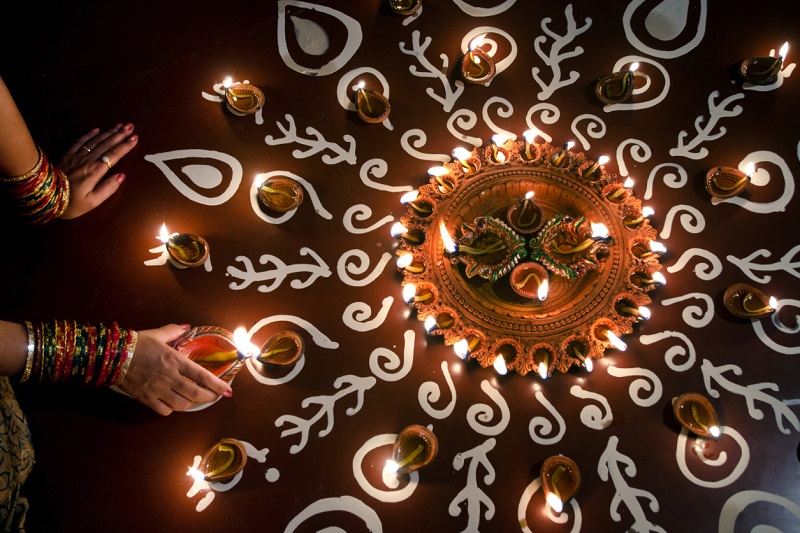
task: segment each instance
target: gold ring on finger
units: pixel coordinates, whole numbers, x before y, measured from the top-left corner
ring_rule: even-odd
[[[102,162],[107,165],[109,169],[112,168],[113,164],[108,156],[103,156],[101,159]]]

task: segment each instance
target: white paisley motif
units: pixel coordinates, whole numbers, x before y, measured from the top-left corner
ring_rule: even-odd
[[[675,372],[683,372],[691,368],[694,364],[696,360],[696,353],[693,344],[683,333],[676,331],[665,331],[656,334],[648,335],[641,335],[639,341],[643,344],[647,345],[655,343],[668,338],[677,338],[682,340],[686,345],[685,349],[681,346],[673,346],[668,349],[665,354],[665,360],[668,366]],[[674,359],[678,356],[686,356],[686,360],[681,364],[676,364]]]
[[[359,229],[354,226],[353,219],[364,221],[369,219],[372,215],[372,211],[370,207],[364,204],[358,204],[349,208],[345,213],[343,219],[343,224],[347,231],[354,234],[364,234],[373,231],[394,221],[394,217],[390,215],[384,217],[369,227]]]
[[[659,170],[663,168],[670,167],[677,169],[679,175],[669,172],[664,174],[663,179],[664,183],[669,187],[675,189],[685,186],[688,182],[688,174],[682,166],[674,163],[663,163],[653,168],[647,180],[647,186],[643,197],[646,201],[652,197],[653,185],[654,180]]]
[[[549,402],[541,391],[535,391],[536,398],[554,418],[559,430],[553,436],[554,427],[552,422],[547,418],[543,416],[533,417],[529,423],[529,434],[534,442],[541,445],[550,445],[560,442],[566,430],[566,425],[563,418],[553,405]],[[553,435],[548,438],[547,435]]]
[[[641,407],[648,407],[654,405],[660,400],[663,389],[661,381],[655,373],[649,370],[641,368],[621,368],[613,365],[608,367],[608,374],[617,377],[642,376],[635,380],[630,384],[629,393],[632,400]],[[643,391],[651,391],[650,397],[642,397],[638,394]]]
[[[353,249],[342,254],[339,259],[337,265],[337,271],[341,281],[351,286],[365,286],[370,284],[382,273],[384,268],[392,259],[392,254],[385,252],[371,274],[361,280],[355,280],[349,274],[359,275],[365,273],[370,264],[369,256],[361,250]],[[358,259],[359,263],[351,262],[352,259]]]
[[[476,432],[482,435],[495,436],[503,432],[507,427],[510,420],[510,411],[507,403],[498,390],[493,387],[486,379],[481,382],[481,388],[485,394],[492,399],[500,412],[500,418],[494,426],[485,425],[491,423],[494,417],[494,411],[489,405],[483,404],[476,404],[469,407],[467,414],[467,421],[470,427]]]
[[[573,385],[570,389],[570,393],[575,397],[597,401],[604,409],[594,405],[587,405],[581,410],[580,417],[582,423],[587,427],[597,430],[601,430],[607,428],[611,425],[613,418],[610,406],[606,398],[599,394],[583,390],[579,385]]]
[[[754,202],[738,196],[725,199],[712,198],[712,204],[729,203],[736,205],[755,213],[764,214],[785,211],[786,207],[793,197],[795,189],[795,185],[792,173],[784,159],[771,151],[758,151],[748,154],[739,165],[740,170],[744,170],[748,162],[770,162],[774,164],[780,169],[784,179],[784,189],[782,195],[774,201],[764,203]],[[766,185],[770,180],[769,175],[765,169],[761,168],[751,178],[752,185],[761,186]]]
[[[602,138],[606,133],[606,126],[602,119],[592,114],[582,114],[575,118],[571,125],[571,129],[576,138],[579,140],[584,150],[588,150],[591,145],[587,140],[578,130],[578,124],[583,121],[587,121],[588,125],[586,129],[587,135],[595,139]]]
[[[356,331],[362,332],[374,330],[383,324],[394,301],[393,297],[389,296],[383,299],[379,312],[370,320],[372,311],[369,305],[363,302],[353,302],[345,309],[342,319],[344,324]]]
[[[701,257],[709,262],[698,263],[693,271],[698,278],[707,281],[718,277],[722,271],[722,264],[715,254],[706,250],[699,248],[690,248],[684,252],[676,263],[666,268],[669,273],[674,273],[683,269],[693,257]]]
[[[442,372],[450,392],[451,398],[449,403],[441,409],[437,409],[432,406],[432,402],[437,402],[441,396],[441,388],[435,381],[428,381],[420,385],[418,392],[418,401],[423,410],[430,416],[437,419],[444,419],[451,415],[455,407],[456,401],[456,391],[449,369],[447,362],[443,361],[441,365]]]
[[[413,330],[407,330],[404,334],[404,342],[403,357],[402,362],[396,353],[386,348],[381,347],[377,348],[371,353],[369,363],[370,369],[374,375],[384,381],[391,382],[397,381],[405,377],[413,366],[415,334]],[[381,367],[381,360],[385,361],[384,366],[386,370]],[[393,374],[388,371],[395,371]]]
[[[691,299],[695,299],[704,301],[706,305],[705,313],[701,307],[694,305],[687,306],[682,313],[682,317],[687,325],[697,328],[702,328],[709,324],[713,318],[715,306],[713,300],[709,295],[701,293],[690,293],[685,295],[663,300],[662,305],[667,306]]]

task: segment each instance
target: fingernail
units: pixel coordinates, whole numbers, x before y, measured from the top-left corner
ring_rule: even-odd
[[[122,129],[123,124],[121,123],[119,123],[115,125],[114,129],[119,130],[121,127]]]
[[[100,129],[96,127],[91,130],[93,134],[94,133],[99,133]]]
[[[126,176],[125,175],[120,173],[116,177],[117,180],[120,184],[125,180]]]
[[[134,143],[138,141],[138,137],[137,135],[133,135],[128,138],[128,140],[129,142]]]
[[[181,324],[180,327],[185,330],[189,330],[191,327],[191,325],[189,324]]]
[[[232,389],[227,389],[223,394],[223,396],[228,398],[232,397],[232,393],[233,395]]]
[[[124,126],[125,131],[132,131],[134,126],[130,123],[129,123]]]

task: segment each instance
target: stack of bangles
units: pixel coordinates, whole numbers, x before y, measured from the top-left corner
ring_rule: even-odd
[[[20,383],[34,378],[38,382],[77,384],[83,386],[106,386],[119,385],[124,379],[131,362],[137,342],[137,331],[120,328],[116,322],[107,328],[101,324],[97,326],[79,324],[73,321],[64,321],[56,320],[48,323],[38,323],[24,322],[27,332],[27,354],[25,367]]]
[[[20,176],[10,177],[0,177],[0,181],[6,190],[7,194],[14,203],[23,222],[28,224],[41,225],[61,216],[66,209],[69,202],[70,193],[69,188],[69,180],[63,172],[55,168],[41,149],[37,146],[39,157],[38,161],[32,170]]]

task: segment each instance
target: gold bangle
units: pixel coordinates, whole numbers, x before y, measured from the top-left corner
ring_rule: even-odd
[[[23,374],[20,380],[20,383],[27,381],[30,376],[33,364],[35,344],[35,338],[32,323],[26,320],[24,324],[26,328],[27,340],[27,351],[25,367]]]
[[[44,158],[43,153],[39,146],[36,145],[38,155],[38,159],[35,165],[31,170],[24,174],[19,176],[15,176],[3,177],[3,181],[10,183],[15,183],[24,181],[38,174],[41,170]]]
[[[130,330],[130,340],[128,344],[126,352],[126,358],[123,363],[119,377],[117,381],[116,380],[116,385],[121,384],[124,380],[133,357],[137,342],[138,338],[138,334],[135,330]]]

